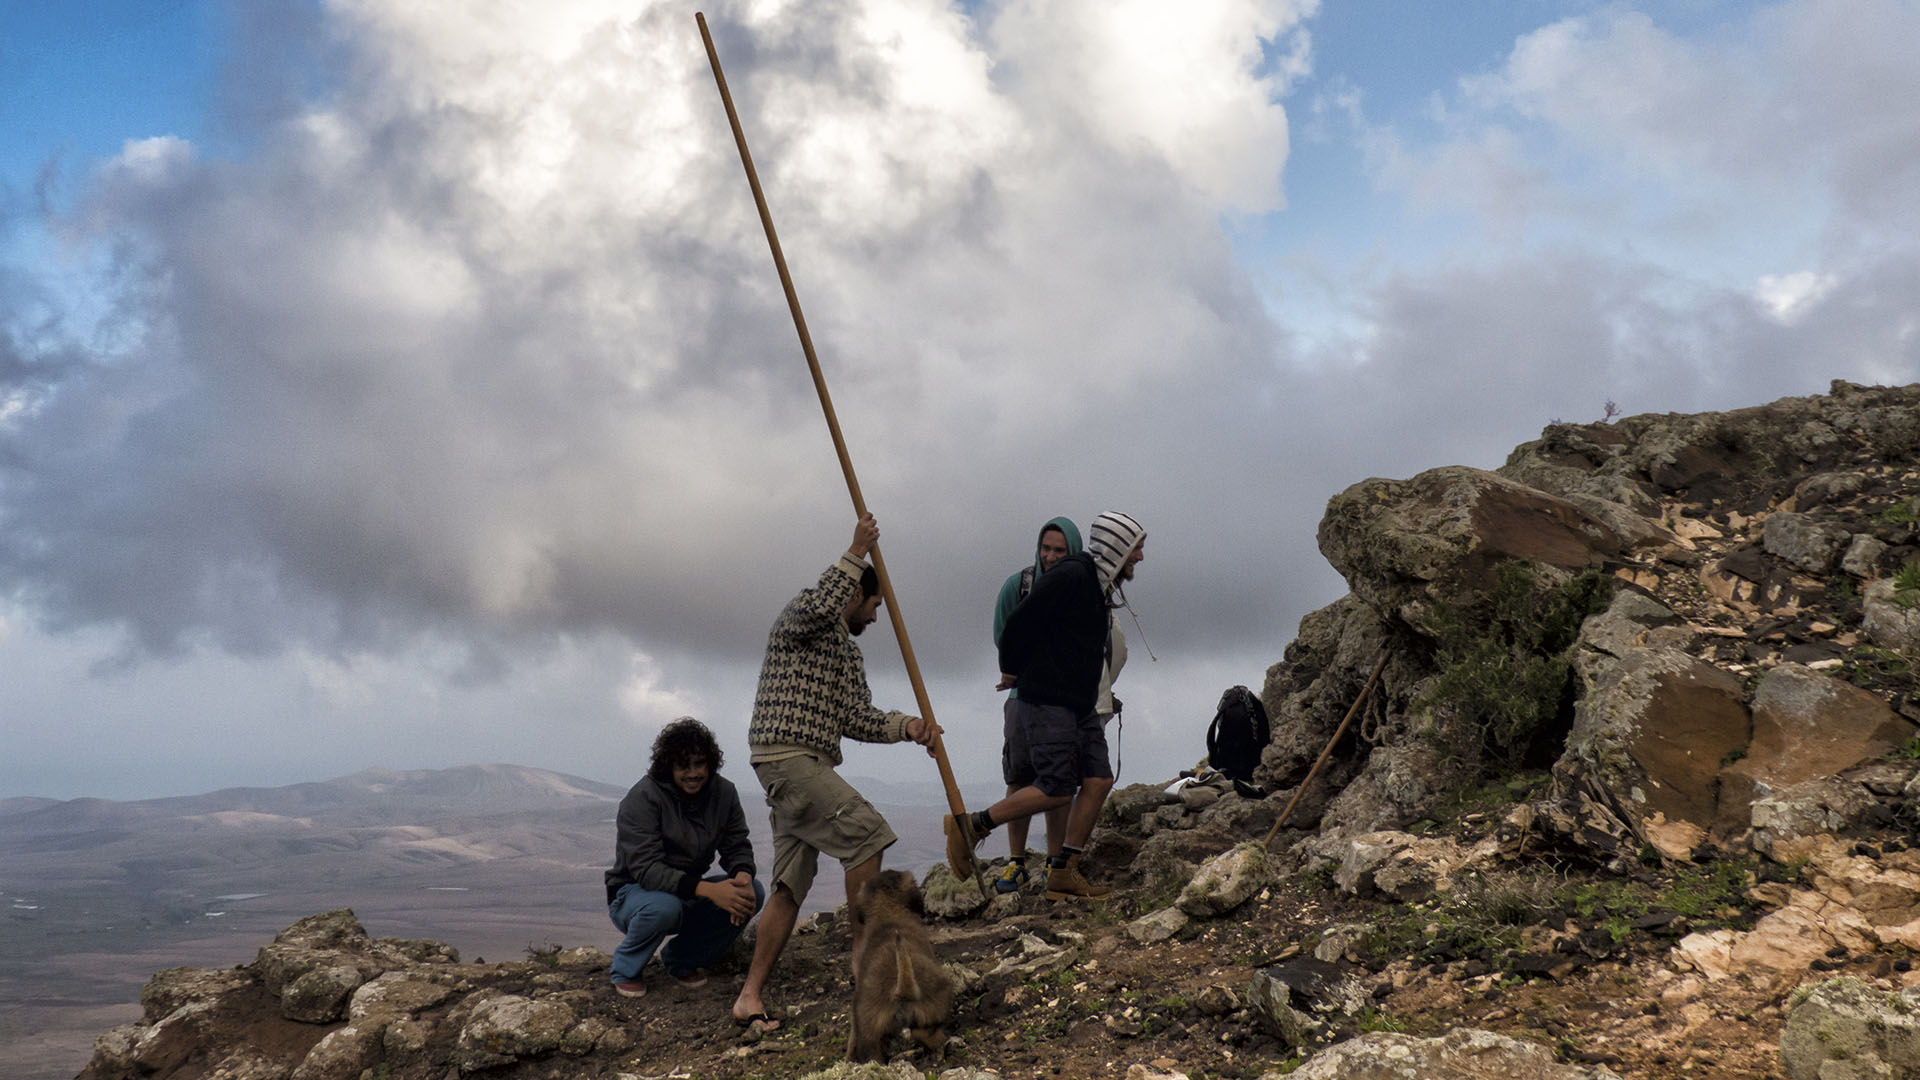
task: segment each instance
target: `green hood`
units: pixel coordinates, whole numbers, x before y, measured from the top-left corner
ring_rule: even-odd
[[[1062,532],[1066,540],[1069,555],[1078,554],[1082,551],[1082,542],[1079,530],[1072,520],[1064,516],[1051,518],[1036,534],[1036,551],[1034,561],[1034,569],[1037,576],[1042,570],[1038,548],[1041,538],[1048,529],[1057,528]]]

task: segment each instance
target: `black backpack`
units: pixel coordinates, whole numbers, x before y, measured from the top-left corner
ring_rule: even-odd
[[[1210,766],[1234,780],[1251,781],[1254,769],[1260,763],[1262,751],[1270,740],[1269,720],[1261,700],[1245,686],[1236,685],[1223,693],[1207,735],[1207,747]]]

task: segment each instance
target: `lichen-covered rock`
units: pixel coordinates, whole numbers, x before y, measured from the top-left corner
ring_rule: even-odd
[[[576,1023],[575,1013],[564,1005],[547,1001],[536,1001],[517,995],[501,995],[483,999],[473,1004],[456,1038],[453,1062],[463,1072],[471,1072],[549,1053],[559,1048],[566,1031]]]
[[[387,1023],[382,1040],[384,1056],[389,1061],[406,1063],[417,1059],[426,1052],[435,1026],[425,1021],[400,1016]]]
[[[1891,579],[1883,578],[1867,582],[1862,589],[1863,617],[1862,628],[1875,643],[1885,648],[1900,651],[1910,651],[1920,647],[1920,601],[1920,597],[1897,591]]]
[[[92,1059],[87,1071],[97,1076],[121,1075],[130,1072],[134,1067],[134,1054],[141,1038],[146,1033],[146,1024],[132,1023],[113,1027],[95,1039]]]
[[[1191,917],[1178,907],[1166,907],[1143,916],[1128,924],[1127,933],[1135,941],[1149,943],[1167,940],[1177,934],[1189,924]]]
[[[988,901],[974,877],[959,878],[954,875],[946,863],[940,862],[931,868],[921,883],[921,887],[925,909],[929,917],[945,919],[964,919],[985,907]]]
[[[216,999],[253,983],[253,977],[245,971],[229,969],[216,970],[176,967],[161,971],[152,976],[142,989],[141,1000],[144,1023],[154,1023],[183,1006],[194,1002]]]
[[[608,1031],[612,1029],[612,1025],[596,1017],[588,1017],[567,1030],[563,1036],[559,1048],[563,1053],[574,1056],[583,1056],[593,1052],[599,1045]]]
[[[383,1032],[361,1025],[350,1024],[331,1031],[316,1043],[293,1071],[289,1080],[358,1080],[362,1073],[380,1060]]]
[[[1920,988],[1909,988],[1898,993],[1875,990],[1857,979],[1839,977],[1796,992],[1780,1037],[1780,1055],[1792,1080],[1859,1080],[1920,1075]]]
[[[453,995],[452,988],[413,977],[403,972],[389,972],[360,986],[352,992],[347,1015],[350,1020],[359,1020],[378,1013],[409,1015],[442,1003]]]
[[[1801,665],[1788,663],[1769,670],[1762,678],[1752,698],[1753,739],[1743,765],[1753,770],[1753,775],[1775,786],[1843,772],[1887,754],[1915,735],[1915,725],[1894,713],[1881,696]]]
[[[428,939],[411,939],[386,937],[377,939],[372,944],[373,951],[383,959],[394,966],[405,964],[455,964],[459,962],[459,953],[457,949],[444,943]]]
[[[1763,545],[1766,551],[1810,573],[1821,575],[1830,571],[1843,546],[1851,540],[1851,534],[1847,529],[1834,523],[1820,520],[1808,514],[1780,511],[1769,516],[1763,527]]]
[[[1181,887],[1192,878],[1199,863],[1232,846],[1239,838],[1209,830],[1189,829],[1158,832],[1143,841],[1132,862],[1131,873],[1138,876],[1143,886],[1150,891]]]
[[[281,1013],[288,1019],[308,1023],[330,1023],[346,1016],[350,997],[366,981],[361,969],[348,963],[312,968],[286,985],[281,994]]]
[[[1749,746],[1751,725],[1744,688],[1735,676],[1676,649],[1649,647],[1618,658],[1587,647],[1575,649],[1574,666],[1586,690],[1577,704],[1565,752],[1553,771],[1563,791],[1585,788],[1603,793],[1612,809],[1634,827],[1657,813],[1708,829],[1745,827],[1746,802],[1722,808],[1719,784],[1721,768]]]
[[[618,1055],[625,1052],[633,1046],[633,1037],[624,1027],[616,1026],[610,1026],[601,1036],[598,1048],[602,1053]]]
[[[1779,863],[1792,863],[1806,859],[1813,847],[1821,846],[1836,833],[1864,824],[1869,816],[1881,810],[1876,800],[1858,783],[1823,776],[1774,790],[1761,783],[1750,806],[1751,835],[1749,841],[1753,849]]]
[[[365,979],[380,974],[380,967],[369,955],[373,943],[350,909],[339,909],[300,919],[276,936],[273,941],[259,950],[251,970],[271,994],[279,997],[288,985],[309,972],[324,967],[350,963],[360,969]]]
[[[1374,748],[1360,774],[1345,783],[1328,802],[1321,814],[1322,835],[1350,836],[1395,827],[1421,817],[1474,775],[1471,756],[1455,753],[1431,740],[1419,738]]]
[[[1246,842],[1207,860],[1183,889],[1176,905],[1189,915],[1199,918],[1213,918],[1234,910],[1268,883],[1266,851],[1260,842]]]
[[[1558,1063],[1548,1047],[1488,1031],[1476,1029],[1454,1029],[1437,1038],[1422,1038],[1387,1032],[1373,1032],[1337,1044],[1319,1052],[1289,1075],[1295,1080],[1619,1080],[1618,1075],[1601,1066],[1578,1066]]]
[[[608,967],[612,957],[603,949],[596,947],[573,947],[560,949],[554,956],[554,961],[559,967],[571,969],[579,968],[596,969]]]
[[[217,1002],[212,999],[202,999],[185,1004],[144,1030],[136,1041],[131,1054],[133,1063],[143,1072],[164,1072],[176,1068],[202,1052]]]
[[[1856,534],[1852,539],[1841,561],[1841,568],[1847,573],[1860,578],[1872,578],[1879,571],[1881,559],[1888,550],[1888,544],[1868,534]]]
[[[1682,621],[1676,613],[1653,598],[1629,589],[1620,589],[1612,597],[1606,610],[1590,617],[1581,624],[1579,646],[1619,658],[1645,647],[1649,630],[1670,626]]]
[[[1144,815],[1174,800],[1178,796],[1168,794],[1163,785],[1141,783],[1117,788],[1111,792],[1102,810],[1102,821],[1111,825],[1124,826],[1137,824]]]
[[[1575,504],[1491,472],[1463,467],[1447,467],[1424,472],[1406,481],[1368,479],[1333,497],[1317,532],[1320,550],[1357,596],[1377,612],[1426,631],[1436,603],[1450,603],[1491,586],[1496,565],[1517,559],[1566,572],[1597,567],[1622,549],[1620,536]]]
[[[1250,980],[1246,995],[1247,1004],[1271,1032],[1291,1047],[1303,1046],[1317,1038],[1324,1029],[1324,1024],[1294,1006],[1293,1002],[1295,991],[1283,979],[1268,971],[1256,971]]]
[[[1388,830],[1361,834],[1346,841],[1344,855],[1339,861],[1333,876],[1334,883],[1349,894],[1363,898],[1371,896],[1374,891],[1374,871],[1394,854],[1412,843],[1414,837],[1410,834]]]

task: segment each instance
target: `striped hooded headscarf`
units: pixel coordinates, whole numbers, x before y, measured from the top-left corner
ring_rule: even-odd
[[[1110,592],[1114,587],[1119,573],[1127,558],[1146,536],[1146,530],[1134,519],[1126,514],[1109,511],[1094,518],[1088,531],[1086,550],[1095,561],[1103,589]]]

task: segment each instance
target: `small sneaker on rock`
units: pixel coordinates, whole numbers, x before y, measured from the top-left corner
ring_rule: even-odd
[[[1011,861],[1000,873],[993,886],[997,893],[1005,894],[1017,892],[1030,881],[1030,875],[1024,863]]]
[[[693,969],[687,972],[679,973],[669,971],[669,975],[679,986],[687,988],[696,988],[706,985],[708,980],[706,971],[702,969]]]
[[[644,997],[646,989],[643,983],[636,981],[617,981],[612,984],[615,992],[624,997],[635,998]]]

